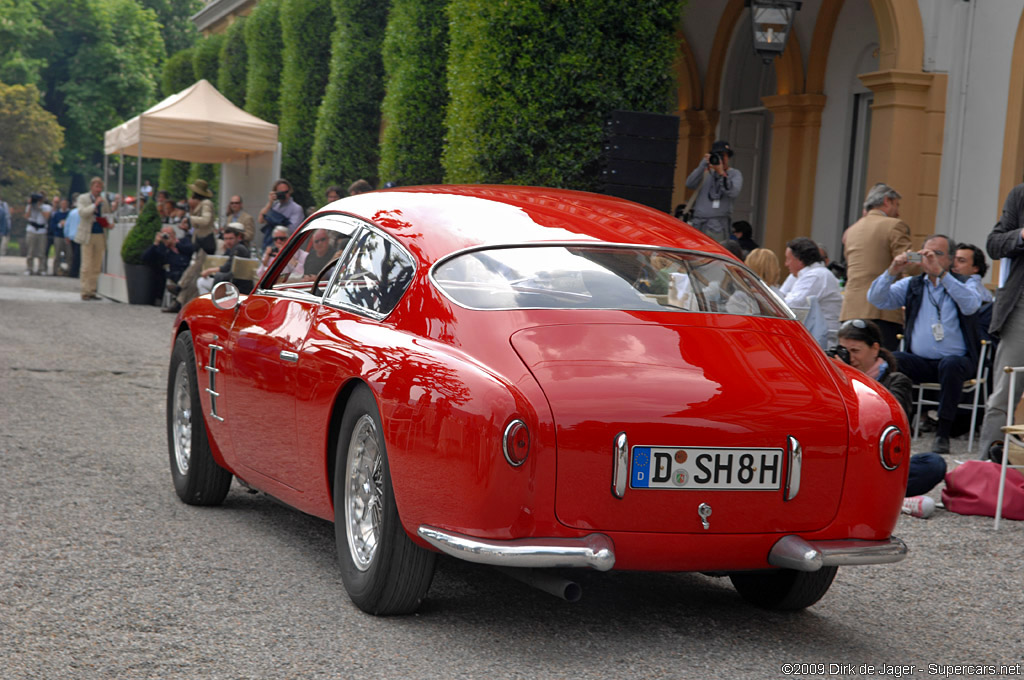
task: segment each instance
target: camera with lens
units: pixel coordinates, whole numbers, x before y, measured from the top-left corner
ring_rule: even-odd
[[[30,200],[31,204],[36,204],[41,202],[44,198],[42,194],[37,192],[33,192],[35,193],[30,194]]]
[[[272,256],[276,256],[278,253],[280,249],[278,246],[273,246],[270,252],[271,257]]]
[[[713,166],[721,164],[721,158],[718,152],[714,151],[709,152],[708,164]]]
[[[836,346],[826,350],[826,355],[832,358],[838,358],[850,366],[851,360],[850,354],[847,348],[842,346]]]
[[[275,194],[278,201],[284,201],[287,197],[287,191],[276,191]]]

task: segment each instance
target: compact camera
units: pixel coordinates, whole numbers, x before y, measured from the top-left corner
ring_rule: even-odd
[[[276,191],[275,194],[278,201],[284,201],[287,197],[287,191]]]
[[[826,351],[827,356],[834,358],[838,357],[842,361],[847,364],[851,364],[851,359],[848,348],[838,345],[827,350]]]
[[[922,263],[922,255],[917,252],[907,252],[907,259],[909,263]]]

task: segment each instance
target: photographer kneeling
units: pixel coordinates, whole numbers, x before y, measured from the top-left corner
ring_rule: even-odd
[[[889,350],[881,346],[881,332],[878,326],[870,320],[853,319],[842,323],[838,333],[839,347],[829,350],[828,354],[838,360],[842,360],[878,382],[893,394],[910,420],[912,408],[912,381],[908,376],[899,372],[896,358]],[[929,504],[934,509],[934,502],[923,501],[922,496],[942,481],[946,472],[946,461],[937,453],[924,453],[911,456],[904,511],[919,516],[928,516],[932,511],[920,509]]]
[[[189,265],[194,251],[194,247],[188,235],[180,240],[175,236],[174,226],[166,225],[156,234],[153,244],[143,253],[142,258],[143,263],[158,268],[170,284],[176,284]],[[173,293],[175,287],[169,286]]]

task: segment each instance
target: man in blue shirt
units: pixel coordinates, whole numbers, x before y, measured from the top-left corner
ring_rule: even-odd
[[[981,305],[981,298],[976,288],[962,281],[949,271],[953,261],[953,244],[947,236],[935,235],[928,238],[920,254],[922,275],[897,280],[908,264],[910,251],[896,256],[889,268],[873,281],[867,296],[868,302],[881,309],[897,309],[905,306],[905,351],[895,352],[899,371],[910,377],[915,383],[936,382],[940,384],[938,413],[939,419],[933,450],[937,453],[949,453],[949,437],[965,381],[975,374],[980,344],[975,315]]]

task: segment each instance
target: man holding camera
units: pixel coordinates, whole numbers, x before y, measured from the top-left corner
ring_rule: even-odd
[[[44,202],[44,196],[40,193],[33,193],[25,207],[26,229],[26,248],[27,254],[25,275],[47,275],[47,230],[49,217],[51,210],[50,206]],[[36,266],[36,260],[40,262]]]
[[[194,251],[194,246],[188,236],[180,240],[176,237],[173,226],[165,225],[155,237],[152,245],[143,253],[142,258],[143,263],[158,268],[167,280],[168,284],[177,283],[189,265]]]
[[[922,251],[901,253],[894,258],[889,268],[875,279],[867,294],[867,301],[880,309],[898,309],[905,306],[905,351],[894,352],[901,371],[916,383],[935,382],[940,383],[938,412],[939,420],[933,447],[934,453],[949,453],[949,438],[965,381],[975,373],[980,349],[980,339],[976,322],[976,313],[981,305],[981,297],[976,289],[951,273],[954,243],[945,235],[933,235],[926,240]],[[919,262],[924,274],[898,279],[911,262]]]
[[[304,209],[291,199],[292,187],[288,180],[281,178],[274,183],[274,187],[268,197],[268,202],[260,212],[259,220],[264,237],[262,246],[266,248],[272,245],[272,232],[275,227],[282,226],[288,227],[289,233],[293,233],[305,219]]]
[[[731,233],[731,217],[734,201],[742,189],[743,180],[740,171],[728,165],[733,152],[730,145],[725,140],[717,140],[712,146],[710,153],[706,154],[698,166],[686,179],[686,188],[696,191],[687,208],[692,214],[687,223],[720,243],[728,241]]]

